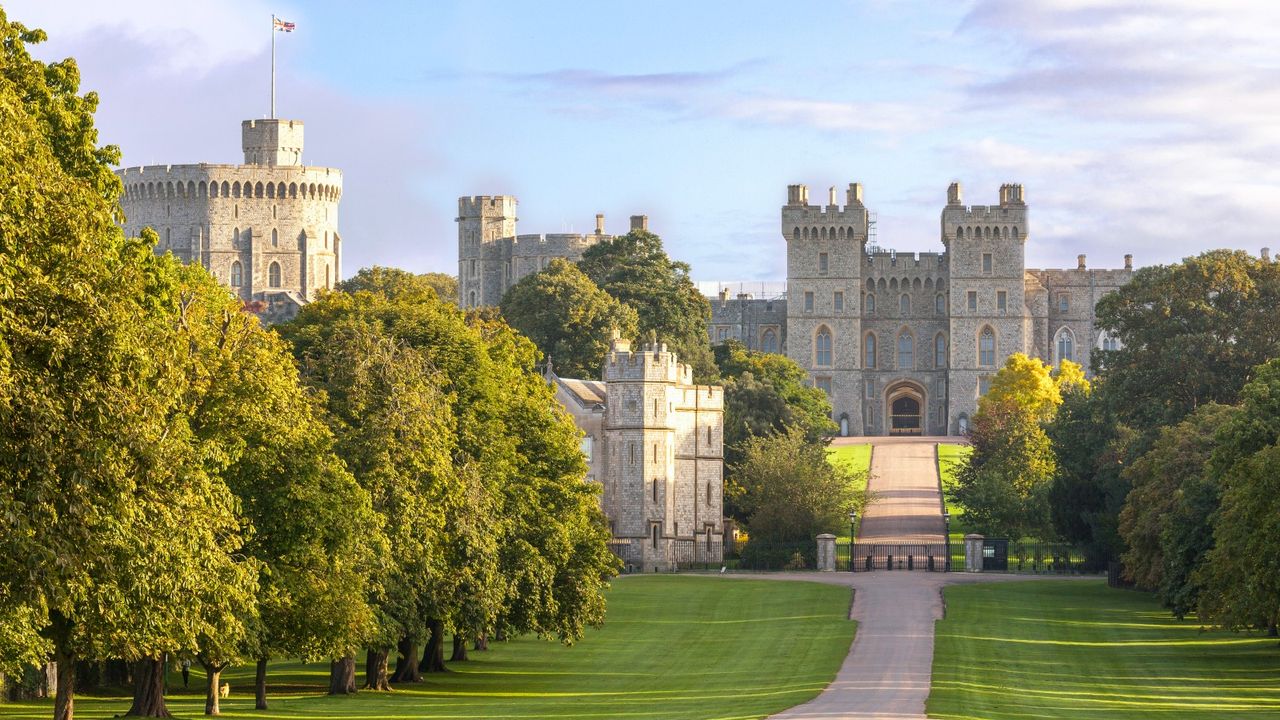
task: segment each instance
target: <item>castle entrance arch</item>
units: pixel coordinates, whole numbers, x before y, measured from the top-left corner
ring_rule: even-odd
[[[886,401],[885,405],[888,415],[886,425],[890,435],[922,435],[926,424],[925,409],[927,407],[924,389],[915,383],[905,381],[890,385],[886,392]]]

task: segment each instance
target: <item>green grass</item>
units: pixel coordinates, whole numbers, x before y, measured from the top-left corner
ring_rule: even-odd
[[[928,717],[949,720],[1010,720],[1028,718],[1186,719],[1280,717],[1280,646],[1275,638],[1202,630],[1196,622],[1175,620],[1147,594],[1109,588],[1101,581],[1039,582],[956,586],[945,589],[947,617],[936,625],[932,691],[927,703]]]
[[[834,465],[839,464],[844,464],[854,471],[860,473],[855,484],[855,492],[860,493],[865,492],[870,474],[870,470],[872,455],[872,444],[853,444],[828,448],[828,462]],[[850,536],[841,531],[837,536],[837,543],[849,543]],[[837,562],[848,562],[847,547],[844,552],[838,552]]]
[[[964,535],[970,532],[964,520],[964,510],[953,501],[953,494],[957,485],[956,472],[972,452],[972,447],[968,445],[939,443],[938,448],[939,469],[946,506],[951,518],[951,543],[962,544]]]
[[[848,620],[849,588],[812,583],[678,576],[636,576],[619,579],[609,593],[609,616],[603,629],[589,631],[583,641],[571,648],[531,638],[492,644],[489,652],[472,653],[473,661],[449,664],[454,672],[430,677],[420,685],[401,685],[392,693],[362,692],[352,697],[324,697],[328,668],[319,665],[277,664],[269,681],[288,687],[270,689],[271,710],[252,711],[252,667],[237,668],[223,675],[233,688],[232,698],[222,701],[223,715],[230,718],[601,718],[759,718],[813,698],[831,681],[849,649],[856,624]],[[80,718],[108,718],[127,709],[127,698],[77,698],[76,715]],[[193,667],[191,693],[170,695],[169,708],[181,717],[201,717],[204,702],[195,690],[205,677]],[[52,716],[51,703],[0,704],[0,717],[44,718]],[[180,689],[180,678],[170,683]]]

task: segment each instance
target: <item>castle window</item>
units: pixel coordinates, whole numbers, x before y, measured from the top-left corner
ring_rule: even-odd
[[[1099,338],[1099,348],[1105,351],[1118,351],[1121,347],[1119,340],[1108,333],[1104,331],[1101,334]]]
[[[867,294],[865,307],[868,314],[871,314],[875,312],[875,294]]]
[[[232,246],[233,248],[238,249],[240,246],[240,231],[238,227],[233,229]]]
[[[874,368],[877,366],[876,357],[876,335],[869,333],[864,337],[864,367],[869,368]]]
[[[772,329],[766,329],[762,335],[761,342],[761,350],[766,353],[778,353],[778,344],[777,333]]]
[[[935,297],[935,313],[938,315],[944,315],[946,311],[946,301],[945,297],[942,293],[938,293]]]
[[[903,294],[900,298],[900,315],[905,316],[910,315],[910,299],[909,295]]]
[[[708,426],[706,429],[706,441],[709,447],[713,444],[713,436],[712,427]]]
[[[653,549],[658,547],[659,532],[659,528],[657,524],[653,524],[651,529],[652,543]]]
[[[279,243],[278,229],[272,228],[271,242],[273,247],[278,247]]]
[[[982,272],[985,274],[992,274],[993,270],[993,258],[992,253],[983,253],[982,258]]]
[[[477,260],[469,260],[469,273],[471,277],[475,277],[477,274]]]
[[[816,377],[814,380],[815,387],[823,391],[829,399],[832,394],[832,379],[829,377]]]
[[[818,331],[815,338],[815,365],[821,367],[830,367],[832,364],[832,338],[830,330],[823,325]]]
[[[839,313],[844,312],[844,293],[841,291],[835,291],[833,300],[835,312]]]
[[[977,308],[977,291],[967,291],[967,307],[970,312],[976,312]]]
[[[268,276],[269,278],[269,287],[274,288],[278,288],[282,286],[281,269],[279,263],[275,262],[272,262],[269,268]]]
[[[325,270],[325,289],[332,289],[331,278],[331,267],[326,263]]]
[[[945,377],[937,377],[935,384],[935,393],[939,399],[945,398],[946,392],[946,381]]]
[[[997,310],[1004,313],[1007,309],[1007,291],[997,291]]]
[[[993,330],[989,327],[984,327],[979,336],[979,365],[986,367],[994,367],[995,363],[995,335]]]
[[[706,505],[709,507],[712,503],[712,487],[709,482],[706,486]]]
[[[717,338],[718,342],[725,342],[727,338],[728,329],[722,325],[717,328]]]
[[[659,446],[656,442],[653,445],[653,462],[658,464],[659,460]],[[656,410],[656,400],[655,402],[655,412]]]
[[[1056,351],[1055,364],[1059,364],[1066,360],[1074,360],[1074,341],[1073,334],[1070,329],[1063,327],[1058,332],[1055,341]]]
[[[1019,239],[1019,231],[1016,225],[1012,229],[1012,233],[1011,237],[1015,240]]]
[[[875,383],[874,379],[866,379],[864,382],[864,396],[866,400],[875,400]]]
[[[1070,304],[1068,294],[1063,293],[1058,296],[1058,309],[1059,313],[1068,313]]]
[[[980,376],[978,384],[978,394],[980,397],[985,395],[990,391],[991,377],[989,376]]]
[[[240,287],[243,283],[243,273],[241,263],[238,261],[233,261],[230,270],[230,285],[233,287]]]
[[[818,256],[818,271],[822,274],[827,274],[829,267],[829,257],[827,252],[821,252]]]
[[[804,295],[804,308],[805,312],[813,312],[814,308],[814,293],[808,290]]]
[[[940,369],[946,367],[947,361],[947,354],[946,339],[944,335],[940,333],[935,337],[935,368]]]
[[[469,291],[469,298],[468,307],[476,307],[476,295],[475,291]]]
[[[634,465],[636,462],[635,448],[635,444],[633,442],[628,444],[628,458],[629,464]]]
[[[800,229],[797,227],[793,227],[793,231],[792,238],[797,241],[800,239]]]
[[[897,342],[897,360],[898,368],[902,370],[910,370],[914,368],[913,357],[913,338],[905,329],[899,336]]]

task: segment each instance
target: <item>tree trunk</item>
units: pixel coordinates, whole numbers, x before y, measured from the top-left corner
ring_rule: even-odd
[[[407,637],[398,642],[398,649],[399,655],[395,672],[389,680],[393,683],[422,682],[418,661],[416,639],[411,637]]]
[[[465,637],[456,633],[453,638],[453,647],[450,661],[468,661],[467,650],[467,645]]]
[[[489,648],[488,634],[481,634],[476,637],[473,649],[477,651],[487,651]]]
[[[367,650],[366,661],[366,682],[363,688],[378,691],[387,691],[391,690],[388,677],[388,662],[389,650],[385,648]]]
[[[268,707],[266,696],[266,681],[268,658],[262,657],[257,660],[255,678],[255,709],[260,710],[266,710]]]
[[[201,658],[200,662],[206,673],[207,680],[204,715],[220,715],[220,707],[219,703],[220,693],[220,681],[221,673],[228,663],[218,663],[207,661]]]
[[[349,654],[331,662],[330,695],[346,695],[356,693],[355,678],[355,663],[353,655]]]
[[[444,662],[444,631],[443,622],[438,619],[432,619],[427,622],[430,634],[423,658],[419,666],[419,670],[426,673],[439,672],[447,672]]]
[[[168,718],[172,717],[165,704],[164,691],[164,661],[160,658],[146,658],[133,664],[134,690],[133,703],[126,715],[131,716]]]
[[[56,664],[56,689],[54,711],[54,720],[72,720],[74,716],[75,657],[68,649],[56,650],[54,656]]]

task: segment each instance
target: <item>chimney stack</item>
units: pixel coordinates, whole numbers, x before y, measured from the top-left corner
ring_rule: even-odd
[[[1078,257],[1078,269],[1082,270],[1086,269],[1086,255],[1081,253]]]
[[[648,220],[646,215],[634,215],[630,217],[630,229],[633,231],[648,231]]]
[[[1126,254],[1124,257],[1124,270],[1133,270],[1133,254]]]
[[[850,206],[858,206],[862,205],[863,199],[863,189],[861,183],[854,182],[849,184],[847,191],[847,204]]]
[[[596,226],[595,235],[604,235],[604,215],[598,212],[595,217],[596,222]]]
[[[829,186],[829,206],[837,206],[837,191],[835,186]]]

